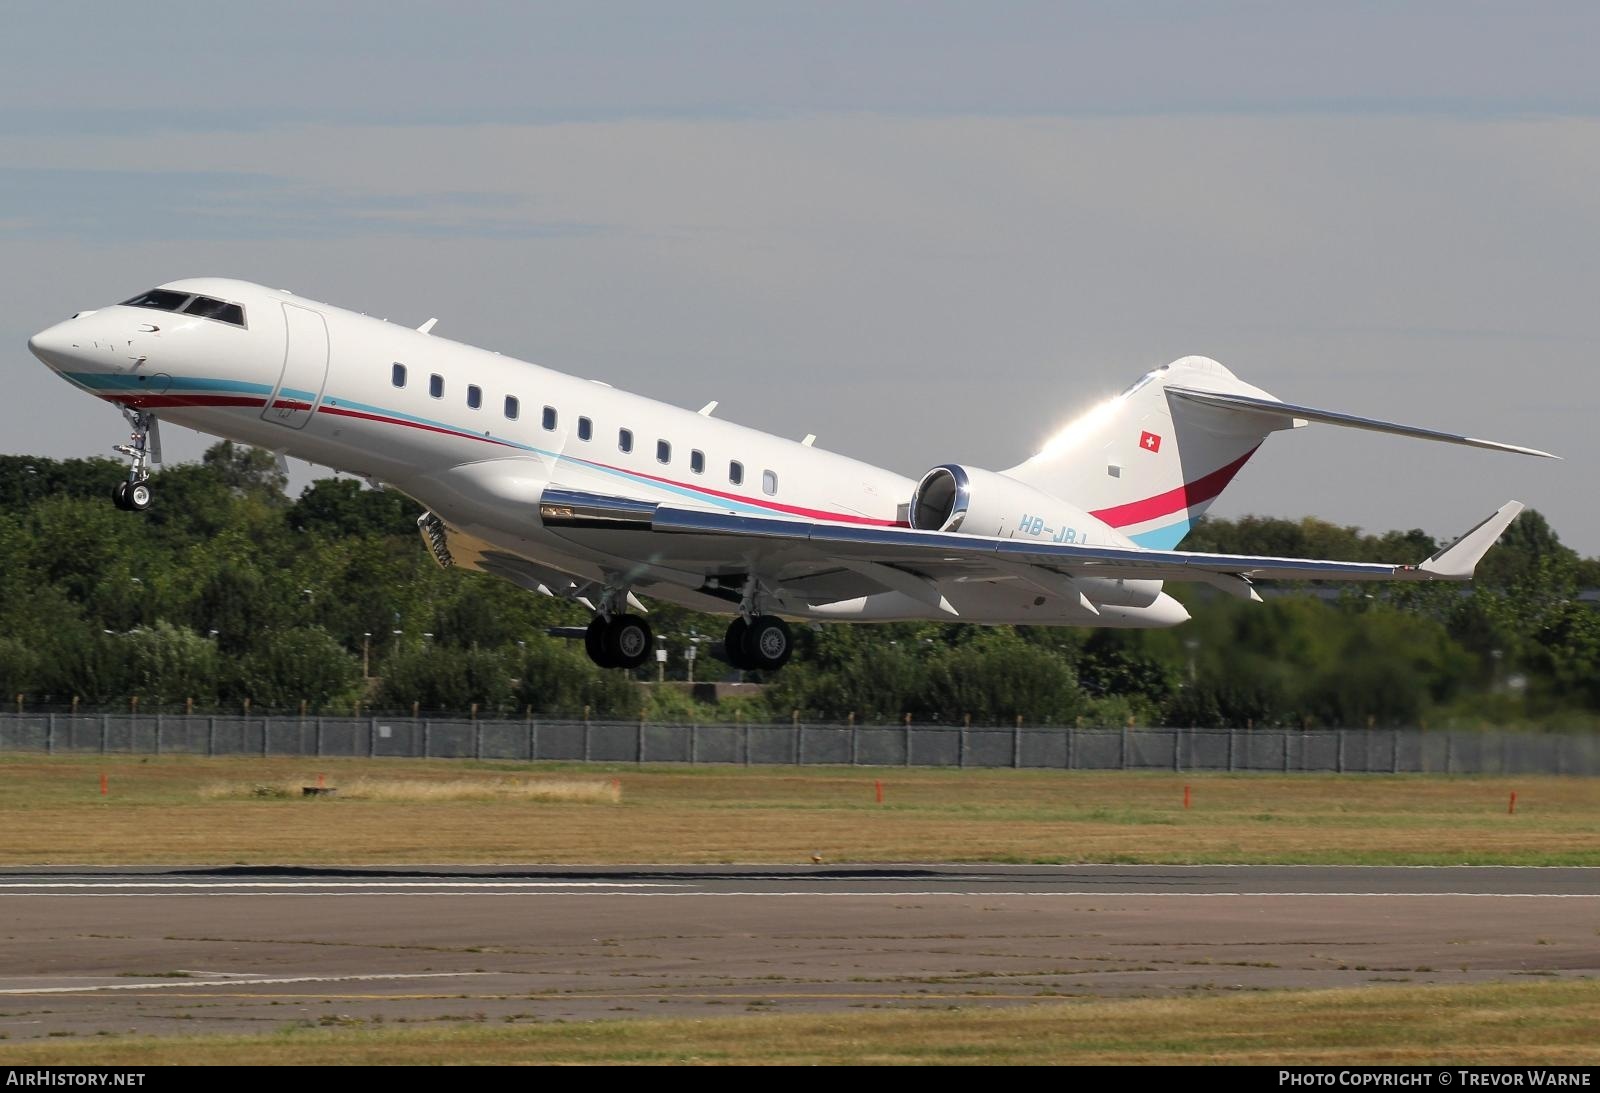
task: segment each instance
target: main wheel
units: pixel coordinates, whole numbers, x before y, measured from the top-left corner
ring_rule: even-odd
[[[128,498],[127,498],[129,483],[125,480],[115,486],[112,493],[114,503],[118,509],[126,511],[129,510]]]
[[[775,616],[758,616],[749,624],[744,643],[744,655],[751,667],[763,670],[776,670],[788,662],[793,650],[792,635],[786,622]]]
[[[131,511],[145,511],[149,506],[152,499],[152,491],[147,481],[142,479],[130,484],[126,492],[127,506]]]
[[[737,617],[729,626],[726,632],[724,642],[724,657],[734,669],[744,670],[755,666],[747,662],[745,651],[745,642],[748,632],[748,625],[742,617]]]
[[[615,666],[627,669],[636,668],[647,660],[651,652],[653,637],[650,626],[643,618],[631,615],[619,615],[611,619],[604,634],[604,647]]]
[[[597,616],[588,626],[585,632],[585,649],[590,658],[599,668],[617,667],[606,648],[605,639],[607,623],[604,618]]]

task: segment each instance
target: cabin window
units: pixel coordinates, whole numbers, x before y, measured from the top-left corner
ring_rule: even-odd
[[[469,385],[467,388],[467,404],[470,408],[479,409],[482,404],[482,395],[481,388],[476,385]]]
[[[631,430],[626,428],[619,429],[618,440],[618,444],[619,450],[625,453],[631,452],[633,447],[633,435]]]
[[[587,417],[582,417],[578,418],[577,434],[580,440],[585,441],[589,441],[592,437],[592,421]]]
[[[444,380],[442,376],[438,374],[431,374],[429,382],[429,392],[432,398],[442,398],[444,394]]]
[[[519,415],[519,400],[514,396],[505,396],[504,408],[505,418],[513,420],[517,419]]]
[[[728,479],[731,484],[736,485],[742,484],[744,470],[741,462],[737,461],[730,461],[728,475]]]
[[[705,459],[703,451],[698,450],[691,450],[690,467],[692,472],[696,474],[703,473],[705,465]]]
[[[671,459],[671,446],[669,442],[664,440],[657,440],[656,457],[659,463],[669,464]]]
[[[762,488],[764,493],[770,496],[776,494],[778,486],[777,474],[773,471],[768,469],[763,471],[762,478]]]
[[[550,406],[545,406],[543,409],[542,422],[543,428],[547,430],[555,430],[557,423],[557,412],[555,408]]]
[[[397,388],[403,388],[406,384],[407,371],[406,366],[397,362],[392,365],[392,384]]]

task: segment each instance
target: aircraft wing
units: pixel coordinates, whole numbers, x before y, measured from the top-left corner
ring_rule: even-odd
[[[1051,576],[1204,581],[1253,599],[1248,582],[1258,579],[1339,581],[1464,580],[1524,506],[1509,501],[1452,544],[1420,563],[1374,563],[1219,554],[1037,541],[727,513],[552,489],[541,498],[540,518],[550,528],[570,528],[592,544],[591,535],[625,535],[640,546],[639,535],[647,532],[651,555],[665,563],[689,569],[694,561],[736,555],[781,579],[825,574],[842,567],[889,588],[915,580],[1007,578],[1033,569],[1046,580]]]

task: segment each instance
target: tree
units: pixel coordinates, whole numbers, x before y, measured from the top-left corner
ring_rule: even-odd
[[[543,718],[575,718],[587,714],[596,718],[630,719],[638,715],[641,705],[640,690],[624,673],[600,669],[589,660],[580,643],[563,639],[538,636],[527,641],[515,694],[516,706]]]
[[[354,656],[321,628],[312,627],[283,630],[268,635],[238,661],[229,689],[234,702],[247,698],[254,704],[279,709],[292,709],[304,700],[314,709],[326,708],[337,702],[342,709],[357,702],[360,667]]]
[[[254,496],[274,506],[283,506],[289,503],[284,491],[288,476],[278,467],[276,459],[270,452],[224,440],[207,449],[202,458],[202,464],[211,471],[224,486],[240,496]]]

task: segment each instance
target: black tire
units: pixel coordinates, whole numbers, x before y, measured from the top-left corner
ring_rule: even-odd
[[[149,508],[153,497],[151,489],[147,481],[142,479],[129,484],[126,493],[127,508],[131,511],[144,511]]]
[[[787,623],[779,617],[769,615],[757,617],[750,623],[743,644],[744,657],[751,667],[761,670],[772,671],[780,668],[788,662],[793,651],[793,638]]]
[[[617,666],[611,659],[605,645],[605,636],[607,624],[605,619],[597,616],[588,626],[585,633],[585,649],[590,658],[598,667],[609,668]]]
[[[653,648],[653,635],[649,624],[641,617],[630,615],[620,615],[611,619],[604,632],[604,643],[605,649],[614,666],[630,670],[639,666],[650,658]]]
[[[747,662],[744,650],[745,642],[748,632],[748,625],[743,618],[739,616],[730,624],[726,632],[724,642],[724,658],[734,669],[745,670],[754,666]]]
[[[112,492],[113,500],[116,507],[121,510],[128,511],[129,507],[127,496],[129,483],[126,481],[122,481],[115,486]]]

